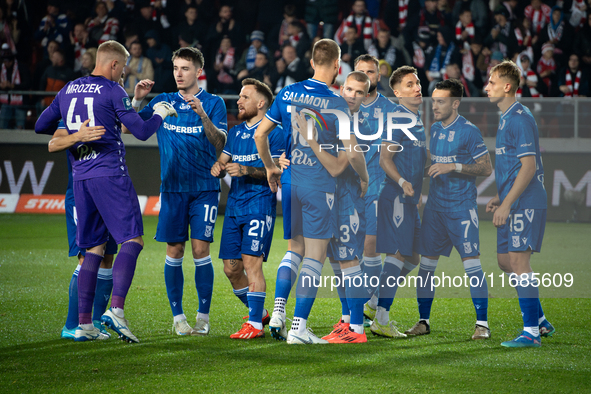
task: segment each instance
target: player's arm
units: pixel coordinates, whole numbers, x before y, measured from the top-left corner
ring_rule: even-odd
[[[226,133],[217,127],[216,127],[203,108],[200,100],[196,97],[193,96],[185,99],[190,105],[196,114],[197,113],[199,115],[202,121],[203,129],[209,142],[214,146],[219,156],[226,143]]]
[[[512,204],[518,199],[529,184],[536,172],[536,155],[529,155],[520,157],[521,166],[512,187],[500,206],[495,210],[493,218],[493,224],[497,227],[504,225],[509,215]]]
[[[336,157],[326,151],[321,149],[320,145],[316,140],[317,131],[315,125],[312,125],[312,133],[308,134],[308,126],[305,118],[301,113],[294,116],[294,122],[292,126],[307,142],[310,147],[323,166],[329,172],[332,177],[337,177],[346,169],[349,164],[349,161],[345,152],[343,151],[339,152],[338,158]]]
[[[218,159],[214,164],[211,169],[211,175],[218,178],[222,178],[225,177],[226,173],[226,166],[231,159],[230,155],[224,152],[223,151]]]
[[[140,111],[141,104],[147,95],[151,90],[154,84],[154,81],[147,79],[139,81],[136,85],[134,89],[134,97],[131,102],[133,108],[136,112]],[[130,130],[122,124],[122,134],[131,134]]]
[[[427,152],[425,166],[423,173],[423,177],[427,177],[429,176],[429,172],[432,165],[431,160],[430,149],[427,149]]]
[[[357,146],[357,140],[355,134],[350,134],[350,140],[340,140],[343,144],[348,160],[355,172],[359,175],[360,179],[361,187],[362,192],[360,197],[363,197],[367,191],[369,183],[369,176],[365,160],[364,154],[353,148]]]
[[[280,186],[281,169],[276,166],[274,162],[270,151],[269,136],[270,134],[277,125],[264,116],[255,133],[254,138],[258,153],[265,167],[267,175],[267,179],[270,187],[273,192],[277,192],[277,188]]]
[[[402,187],[405,196],[414,196],[414,190],[410,182],[406,181],[399,173],[393,159],[397,149],[397,147],[401,145],[392,142],[384,141],[384,145],[381,151],[380,156],[379,163],[381,167],[385,172],[387,176],[396,182]]]
[[[94,126],[92,127],[88,126],[90,119],[84,121],[78,132],[70,134],[66,129],[61,128],[56,131],[48,144],[48,149],[50,153],[62,151],[69,148],[79,142],[91,142],[99,140],[105,132],[104,126]]]
[[[50,105],[42,113],[35,124],[35,134],[42,134],[53,135],[57,129],[59,121],[62,118],[59,107],[59,100],[57,96]]]
[[[489,152],[476,159],[476,163],[471,164],[449,163],[437,163],[429,167],[428,175],[434,177],[453,172],[457,172],[465,175],[476,176],[489,176],[492,172],[492,167]]]

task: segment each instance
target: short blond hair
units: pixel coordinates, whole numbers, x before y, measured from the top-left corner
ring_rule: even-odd
[[[113,40],[109,40],[101,44],[98,48],[96,57],[98,62],[104,59],[108,59],[115,56],[121,56],[127,59],[130,55],[126,48],[118,42]]]
[[[520,69],[512,60],[506,60],[491,68],[490,75],[496,74],[498,78],[502,78],[508,81],[511,85],[511,93],[515,93],[519,86],[522,73]]]

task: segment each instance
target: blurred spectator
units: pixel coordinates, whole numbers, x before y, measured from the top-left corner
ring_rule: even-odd
[[[459,64],[455,63],[456,62],[452,62],[446,67],[446,72],[445,79],[455,79],[461,82],[464,88],[464,97],[480,97],[480,92],[473,83],[469,81],[462,75]]]
[[[475,64],[477,70],[475,74],[480,74],[482,81],[483,79],[482,88],[488,83],[488,65],[490,64],[492,53],[488,47],[484,47],[483,45],[479,45],[476,41],[475,43],[471,44],[471,48],[472,52],[475,56],[476,61]]]
[[[282,88],[296,82],[305,80],[308,76],[307,68],[305,63],[301,59],[297,57],[296,51],[294,47],[290,45],[285,45],[282,50],[282,57],[275,62],[275,69],[271,74],[271,80],[272,84],[275,88],[275,93],[279,93]]]
[[[150,60],[154,69],[154,81],[155,83],[152,89],[153,92],[158,93],[169,91],[174,91],[176,87],[173,77],[172,71],[173,65],[171,60],[172,56],[172,50],[168,45],[160,41],[160,37],[157,31],[151,30],[146,33],[145,37],[148,47],[146,51],[146,55]]]
[[[232,40],[228,37],[224,37],[221,42],[215,57],[214,69],[216,74],[215,75],[217,82],[217,87],[216,92],[222,94],[236,94],[237,92],[235,86],[235,72],[234,67],[236,62],[235,53],[235,49],[232,45]]]
[[[521,53],[525,51],[529,53],[533,53],[532,45],[537,42],[544,43],[539,40],[539,36],[532,37],[531,32],[531,22],[526,18],[520,18],[515,24],[514,32],[517,43],[517,46],[514,53],[508,53],[507,56],[512,55],[517,52]]]
[[[488,34],[490,23],[490,9],[486,0],[456,0],[452,14],[453,21],[458,20],[462,11],[467,8],[471,13],[471,18],[475,28],[475,34],[484,36]],[[516,3],[518,2],[514,0],[502,3],[508,10],[509,20],[512,20],[512,12],[510,11],[511,5],[506,3]]]
[[[238,62],[235,68],[238,75],[238,79],[241,79],[240,74],[245,71],[249,71],[255,67],[256,59],[258,54],[261,53],[266,56],[268,54],[268,50],[264,43],[264,32],[256,30],[250,34],[251,44],[246,51],[244,51],[241,58]]]
[[[301,22],[296,20],[291,22],[288,27],[289,42],[296,50],[297,56],[304,60],[306,52],[311,48],[311,42],[310,38],[305,30],[304,26]]]
[[[518,88],[516,93],[516,97],[530,97],[537,98],[541,96],[538,90],[538,84],[539,82],[537,74],[531,69],[531,62],[530,57],[526,54],[521,54],[518,60],[517,64],[520,68],[522,72],[519,88]]]
[[[571,26],[578,30],[585,26],[587,20],[589,5],[583,0],[572,0],[572,5],[571,5],[569,22]]]
[[[290,23],[297,20],[296,15],[296,9],[293,4],[289,4],[284,6],[283,19],[280,24],[276,25],[276,27],[272,29],[267,42],[269,49],[273,52],[277,51],[274,57],[279,57],[281,53],[280,49],[285,41],[286,42],[289,38],[288,29]]]
[[[266,53],[261,52],[257,52],[255,60],[254,67],[250,69],[245,69],[239,72],[237,78],[239,86],[243,79],[249,78],[253,78],[264,82],[272,88],[271,75],[271,70],[269,64],[268,58]]]
[[[140,37],[138,33],[134,30],[130,28],[126,28],[124,34],[124,45],[126,48],[130,48],[131,44],[132,43],[136,41],[140,41]]]
[[[485,81],[486,79],[485,86],[488,82],[490,77],[490,72],[493,67],[501,63],[504,59],[504,58],[503,54],[499,51],[495,51],[490,54],[487,70],[486,76]]]
[[[96,58],[97,48],[89,48],[82,56],[81,63],[81,67],[79,71],[79,76],[87,76],[91,74],[95,67],[96,63]]]
[[[453,41],[453,34],[451,28],[444,26],[439,29],[437,33],[437,38],[438,44],[432,54],[427,60],[428,70],[426,74],[429,81],[429,86],[428,91],[430,95],[435,88],[436,83],[443,80],[445,75],[447,66],[452,63],[457,65],[459,61],[458,58],[459,51],[456,45]]]
[[[554,48],[552,44],[547,43],[542,46],[542,56],[538,62],[537,67],[537,72],[542,80],[546,86],[547,91],[551,91],[552,80],[556,71],[556,63],[553,57],[554,53]]]
[[[550,17],[552,12],[550,6],[543,4],[541,0],[530,0],[530,4],[525,9],[525,17],[531,22],[532,34],[537,37],[541,32],[544,27],[550,22]]]
[[[390,65],[386,60],[383,59],[379,61],[379,67],[380,79],[378,80],[378,84],[377,88],[378,92],[387,97],[394,97],[393,92],[389,85],[389,80],[392,73],[392,69]]]
[[[345,19],[343,21],[339,27],[335,35],[335,41],[340,45],[344,43],[346,31],[349,27],[355,26],[358,34],[361,39],[365,49],[367,50],[374,40],[378,35],[379,25],[378,21],[373,19],[367,12],[366,5],[364,0],[355,0],[352,7],[350,15]]]
[[[47,15],[42,19],[35,35],[35,38],[46,50],[48,42],[52,40],[57,42],[62,48],[65,47],[67,37],[68,37],[70,29],[70,23],[66,15],[59,12],[59,1],[55,0],[49,0],[47,7]]]
[[[472,20],[472,13],[468,5],[463,7],[459,15],[459,19],[455,27],[455,38],[462,48],[464,43],[465,42],[470,42],[474,39],[475,35],[475,28],[474,24]]]
[[[413,27],[415,30],[419,20],[418,18],[421,8],[420,2],[407,0],[387,0],[385,4],[384,15],[384,21],[390,30],[392,36],[397,37],[402,34],[406,43],[411,43],[414,37]]]
[[[70,67],[66,66],[64,53],[62,49],[58,48],[51,54],[51,64],[45,71],[40,81],[39,90],[42,90],[50,92],[56,92],[62,89],[69,81],[73,80],[76,76],[74,72]],[[43,108],[49,106],[55,97],[53,96],[47,96],[43,101]]]
[[[2,63],[0,78],[0,90],[27,90],[31,88],[31,81],[28,67],[19,65],[8,43],[4,43],[0,52],[0,56]],[[26,118],[28,102],[27,103],[28,95],[23,96],[19,94],[5,94],[0,94],[0,101],[1,105],[0,114],[0,129],[7,129],[10,127],[9,123],[11,119],[15,120],[14,128],[19,129],[24,129]]]
[[[159,21],[155,18],[154,10],[150,2],[151,1],[143,0],[142,1],[138,1],[135,7],[139,12],[131,26],[126,26],[126,30],[130,30],[137,33],[139,39],[145,39],[147,32],[152,31],[157,32],[159,40],[163,43],[164,31],[163,27]]]
[[[499,51],[505,59],[512,57],[514,53],[518,53],[518,43],[516,38],[515,31],[512,27],[511,23],[508,19],[509,14],[507,10],[504,6],[500,6],[495,11],[495,20],[497,24],[490,32],[484,42],[484,44],[490,48],[492,52]]]
[[[97,1],[95,8],[96,17],[88,21],[87,25],[87,29],[91,40],[98,42],[99,45],[108,40],[116,40],[119,32],[119,22],[116,18],[110,17],[109,18],[107,5],[102,1]]]
[[[305,15],[309,37],[313,40],[318,34],[318,28],[320,23],[322,27],[322,38],[333,38],[335,26],[337,25],[339,12],[338,5],[338,0],[306,0]]]
[[[568,56],[572,51],[572,45],[574,38],[574,30],[572,26],[565,21],[563,10],[559,7],[556,6],[552,8],[552,12],[550,22],[541,32],[539,41],[541,44],[548,42],[554,45],[555,51],[555,58],[558,64],[563,65],[567,63]]]
[[[86,51],[90,48],[94,48],[98,47],[98,42],[91,40],[88,32],[84,24],[85,23],[76,23],[73,30],[70,34],[70,39],[71,47],[73,51],[74,63],[74,71],[79,71],[81,67],[82,63],[82,57]]]
[[[437,9],[437,0],[425,0],[424,6],[419,13],[419,32],[422,31],[429,34],[426,42],[427,46],[436,47],[437,45],[437,32],[440,27],[448,25],[444,14]]]
[[[207,42],[210,47],[208,51],[211,55],[216,56],[221,43],[222,39],[227,36],[235,47],[242,49],[242,45],[244,44],[244,38],[240,26],[233,17],[232,8],[228,5],[222,5],[219,10],[218,17],[219,17],[217,22],[210,26]]]
[[[467,81],[473,84],[480,93],[483,87],[482,75],[482,71],[487,71],[485,66],[483,70],[477,69],[477,62],[482,50],[482,41],[479,37],[475,37],[470,44],[464,40],[463,46],[460,50],[461,58],[461,74]]]
[[[589,73],[580,68],[580,62],[578,56],[575,54],[571,54],[569,58],[568,65],[561,70],[558,75],[558,80],[557,84],[561,97],[589,97]]]
[[[387,28],[381,28],[378,33],[378,37],[373,42],[367,52],[378,59],[382,59],[388,62],[391,68],[395,69],[406,63],[403,54],[394,45],[390,32]]]
[[[341,57],[342,61],[348,63],[351,68],[354,69],[354,60],[359,56],[366,52],[364,46],[363,41],[359,38],[356,25],[351,25],[346,28],[344,39],[340,46],[341,50]]]
[[[14,56],[17,53],[16,46],[20,38],[20,31],[18,27],[17,19],[5,14],[5,10],[3,6],[0,6],[0,32],[2,43],[7,43],[9,49]]]
[[[143,50],[141,42],[137,41],[132,43],[129,49],[130,56],[124,69],[125,77],[124,88],[130,97],[134,95],[134,89],[136,85],[140,80],[147,79],[154,80],[154,69],[151,60],[143,55]]]
[[[184,20],[178,24],[178,25],[174,30],[174,38],[175,42],[182,36],[184,41],[187,41],[192,46],[196,44],[196,42],[202,45],[207,35],[207,27],[202,23],[198,22],[198,10],[196,5],[192,4],[186,8],[184,15]]]
[[[578,34],[576,34],[573,50],[573,52],[579,56],[579,58],[582,62],[582,68],[587,69],[588,73],[591,69],[591,13],[588,14],[586,25],[582,28]]]

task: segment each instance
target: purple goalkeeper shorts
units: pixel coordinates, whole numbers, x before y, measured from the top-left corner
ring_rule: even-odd
[[[114,176],[112,177],[100,177],[73,182],[74,196],[78,216],[77,237],[77,243],[80,248],[91,248],[107,242],[109,231],[118,245],[143,234],[143,224],[137,195],[130,178],[126,176]]]

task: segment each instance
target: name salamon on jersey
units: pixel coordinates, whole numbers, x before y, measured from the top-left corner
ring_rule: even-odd
[[[101,88],[105,86],[104,85],[94,84],[72,84],[66,89],[66,94],[85,93],[92,93],[101,94]]]
[[[180,133],[184,133],[189,134],[198,133],[202,132],[202,126],[192,126],[194,127],[186,126],[181,126],[170,124],[166,122],[164,122],[162,126],[165,129],[175,132]]]
[[[305,95],[300,93],[285,91],[283,98],[284,101],[290,101],[295,104],[296,103],[301,103],[306,105],[310,105],[321,108],[327,109],[329,104],[329,98],[322,98],[309,95]]]

